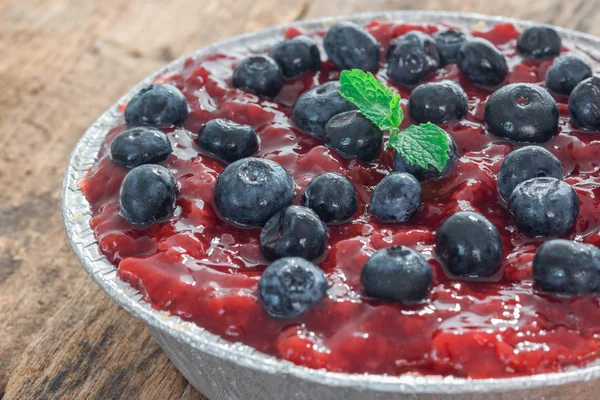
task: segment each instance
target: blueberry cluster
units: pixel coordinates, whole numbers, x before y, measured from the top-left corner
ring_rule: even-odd
[[[261,143],[253,127],[224,119],[213,119],[203,126],[195,140],[200,150],[227,164],[217,179],[214,190],[214,206],[221,218],[237,226],[260,228],[260,248],[265,258],[272,262],[261,276],[258,295],[268,314],[276,318],[292,318],[306,312],[324,298],[329,286],[324,272],[313,263],[327,253],[328,225],[348,222],[358,211],[358,196],[353,184],[343,175],[327,172],[314,177],[302,194],[301,205],[292,205],[297,186],[285,168],[274,161],[254,157]],[[444,30],[432,36],[414,30],[392,40],[385,54],[388,76],[395,84],[414,87],[407,106],[414,122],[442,124],[462,119],[467,113],[468,97],[461,85],[450,80],[419,84],[443,65],[456,62],[462,74],[479,86],[494,87],[504,82],[509,68],[503,55],[492,43],[480,38],[470,38],[460,30]],[[128,128],[112,142],[110,156],[113,162],[131,169],[122,183],[119,201],[121,215],[132,224],[149,224],[168,217],[176,208],[177,182],[170,170],[158,164],[167,161],[173,150],[168,137],[159,127],[183,125],[188,115],[188,107],[183,93],[169,84],[154,84],[134,95],[124,111]],[[540,146],[530,145],[516,149],[505,157],[498,175],[498,189],[519,232],[531,237],[564,237],[574,225],[580,208],[574,189],[564,181],[561,163],[551,152]],[[319,138],[342,157],[369,162],[380,156],[384,133],[340,94],[340,82],[330,81],[304,92],[293,105],[291,117],[299,129]],[[458,279],[492,279],[500,273],[504,249],[498,229],[482,214],[461,210],[441,222],[435,238],[435,253],[448,275]],[[485,106],[485,120],[490,133],[517,142],[544,143],[558,132],[558,106],[551,94],[540,86],[522,83],[506,85],[493,92]],[[365,294],[374,299],[410,304],[425,300],[433,278],[430,264],[418,251],[402,246],[393,246],[376,251],[364,265],[361,278]],[[276,43],[267,56],[257,55],[243,59],[234,69],[232,85],[268,99],[277,96],[286,81],[321,69],[321,54],[315,42],[305,35]],[[568,295],[600,293],[600,250],[592,246],[556,239],[541,245],[532,264],[535,283],[541,290]],[[373,188],[368,208],[372,216],[385,224],[405,223],[422,209],[422,181],[441,178],[450,171],[459,159],[458,147],[448,133],[448,160],[441,172],[432,166],[426,168],[411,163],[398,153],[394,154],[394,170]],[[546,75],[546,88],[558,95],[569,96],[569,110],[574,121],[583,128],[600,130],[600,79],[595,77],[585,59],[568,55],[556,59]],[[371,34],[353,23],[336,23],[324,37],[323,46],[330,61],[339,69],[378,70],[382,48]],[[523,32],[516,47],[522,55],[536,60],[559,56],[562,42],[554,30],[547,27],[532,27]]]

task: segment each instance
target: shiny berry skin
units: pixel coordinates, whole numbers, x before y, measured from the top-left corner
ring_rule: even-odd
[[[501,266],[503,255],[502,243],[498,229],[481,214],[469,211],[461,211],[452,215],[442,222],[437,231],[435,251],[440,260],[450,274],[458,277],[475,278],[483,278],[492,276],[497,273]]]
[[[576,222],[579,211],[579,202],[577,194],[570,185],[558,179],[547,177],[528,179],[518,185],[513,191],[508,200],[509,210],[513,221],[519,231],[530,237],[565,236]]]
[[[253,56],[244,59],[238,64],[233,73],[232,82],[234,87],[244,89],[261,97],[274,97],[279,93],[284,83],[284,79],[278,64],[271,57],[265,56]]]
[[[356,190],[351,182],[345,176],[338,173],[327,172],[318,175],[308,184],[302,197],[302,201],[303,205],[310,208],[319,216],[321,220],[327,223],[335,223],[344,222],[350,219],[357,210],[358,204],[358,200]]]
[[[270,160],[249,157],[235,162],[227,166],[219,175],[216,182],[214,192],[214,200],[216,208],[225,219],[237,225],[250,226],[262,226],[274,215],[282,209],[291,205],[294,195],[294,183],[288,172],[279,164]]]
[[[178,88],[168,84],[153,84],[143,89],[130,100],[127,105],[124,112],[125,120],[128,126],[143,125],[167,126],[176,125],[180,125],[187,119],[188,113],[188,106],[185,97]]]
[[[378,67],[380,58],[380,45],[376,40],[369,32],[357,25],[351,22],[340,22],[331,27],[325,36],[323,41],[323,45],[330,60],[341,70],[352,69],[360,69],[366,71],[370,71],[374,70]]]
[[[208,121],[201,129],[195,141],[201,149],[221,160],[230,163],[251,156],[257,152],[259,147],[259,140],[255,131],[251,126],[239,124],[226,119],[216,119]]]
[[[120,189],[119,200],[120,213],[126,220],[133,224],[139,225],[151,223],[169,216],[174,210],[177,192],[175,176],[166,168],[158,165],[146,164],[134,168],[125,176]]]
[[[532,271],[535,287],[538,290],[554,294],[569,296],[576,296],[594,294],[600,294],[600,250],[595,245],[579,243],[561,239],[555,239],[544,243],[538,249],[534,258]]]
[[[172,154],[172,146],[167,135],[158,129],[150,127],[135,127],[123,132],[116,137],[111,145],[110,157],[112,161],[125,167],[130,168],[145,164],[156,164],[164,161]]]
[[[409,86],[415,85],[437,70],[440,65],[440,60],[435,41],[431,36],[419,31],[412,31],[392,40],[386,55],[388,66],[388,75],[391,80],[398,85]]]
[[[332,117],[343,112],[357,109],[352,103],[342,97],[339,92],[341,84],[337,81],[331,81],[313,88],[302,94],[296,101],[293,107],[291,117],[295,124],[303,131],[320,138],[324,137],[325,126]]]
[[[487,102],[485,108],[484,118],[490,132],[498,136],[508,139],[521,142],[544,143],[553,137],[558,132],[559,111],[555,100],[549,92],[538,85],[526,83],[516,83],[504,86],[493,93]]]
[[[458,53],[460,46],[468,39],[464,32],[457,30],[449,29],[436,32],[433,36],[435,40],[440,58],[440,65],[445,65],[457,62]]]
[[[462,119],[467,112],[468,100],[467,96],[463,88],[457,82],[446,80],[436,82],[426,83],[418,86],[411,92],[409,100],[409,111],[411,119],[417,123],[425,123],[430,122],[435,124],[439,124]]]
[[[447,153],[449,157],[444,168],[440,173],[434,166],[430,165],[427,169],[415,164],[411,163],[404,158],[401,153],[394,152],[394,168],[396,172],[401,172],[410,174],[422,182],[432,179],[437,179],[448,174],[459,159],[459,155],[457,146],[452,136],[446,133],[447,138],[449,145],[449,149]]]
[[[273,46],[268,55],[277,62],[285,79],[292,79],[309,72],[318,71],[321,66],[321,57],[319,49],[313,40],[309,36],[302,35],[289,39],[285,40]]]
[[[273,318],[289,318],[296,317],[307,311],[324,298],[329,285],[324,273],[314,264],[302,258],[294,257],[278,259],[263,271],[258,287],[259,298],[267,313]]]
[[[546,82],[546,87],[554,93],[561,95],[568,96],[579,83],[592,76],[592,69],[586,61],[579,57],[571,55],[567,55],[559,57],[555,60],[552,66],[547,70],[545,82]]]
[[[548,26],[534,26],[524,30],[521,34],[517,41],[517,49],[519,53],[528,57],[536,59],[545,58],[550,58],[558,56],[561,51],[562,41],[556,30]]]
[[[397,223],[405,222],[419,211],[421,204],[422,191],[419,181],[412,175],[405,173],[392,173],[381,180],[375,188],[371,196],[369,211],[382,222]]]
[[[383,141],[383,132],[357,110],[352,110],[336,115],[330,119],[325,128],[325,143],[343,157],[347,159],[354,158],[364,161],[371,161],[380,155]]]
[[[412,304],[422,301],[427,297],[429,287],[432,281],[432,272],[430,266],[422,255],[413,249],[403,246],[392,246],[378,251],[371,256],[364,265],[361,275],[362,284],[367,296],[380,300],[394,301],[403,304]]]
[[[459,68],[473,83],[483,86],[496,86],[503,82],[508,72],[508,68],[506,60],[503,54],[490,42],[481,38],[475,38],[467,41],[461,46],[458,53],[457,62]]]
[[[322,222],[314,211],[306,207],[292,205],[280,211],[271,218],[265,225],[260,234],[261,251],[268,260],[273,260],[286,257],[300,257],[305,259],[311,261],[319,257],[324,253],[328,237],[328,231],[326,225]]]
[[[523,147],[515,150],[508,154],[503,161],[498,176],[498,187],[500,195],[507,200],[518,185],[526,180],[538,177],[549,177],[561,180],[563,176],[561,163],[556,156],[541,146],[532,146]]]
[[[600,78],[594,76],[579,83],[572,92],[569,98],[569,111],[572,119],[579,127],[593,131],[600,131]]]

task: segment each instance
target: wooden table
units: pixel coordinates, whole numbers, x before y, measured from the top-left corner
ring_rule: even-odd
[[[397,9],[448,9],[496,14],[533,20],[600,34],[600,0],[506,0],[502,1],[474,0],[297,0],[2,0],[0,4],[0,211],[0,398],[83,398],[204,399],[174,368],[143,325],[113,303],[83,271],[66,241],[60,217],[60,192],[62,176],[69,153],[84,129],[135,82],[174,58],[215,41],[240,33],[301,19],[357,12]]]

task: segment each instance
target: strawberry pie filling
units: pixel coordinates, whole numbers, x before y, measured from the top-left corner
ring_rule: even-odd
[[[111,143],[126,127],[123,119],[109,130],[96,162],[81,185],[93,213],[91,225],[103,254],[116,266],[120,278],[140,291],[154,309],[166,311],[233,342],[241,342],[260,351],[303,366],[337,372],[400,375],[405,373],[480,378],[499,378],[559,371],[592,363],[600,354],[600,296],[561,297],[535,290],[532,277],[532,260],[543,239],[532,239],[517,230],[497,190],[497,176],[504,157],[520,145],[489,133],[484,123],[484,107],[493,90],[474,85],[454,64],[445,65],[425,81],[455,80],[468,95],[468,112],[462,120],[439,125],[455,139],[461,157],[452,170],[441,178],[422,183],[422,209],[406,223],[384,224],[368,212],[369,198],[375,186],[393,170],[393,153],[387,148],[372,162],[343,158],[317,138],[300,131],[290,119],[292,105],[301,94],[319,84],[339,79],[340,70],[327,60],[318,70],[287,81],[277,96],[268,100],[232,86],[233,69],[249,52],[236,52],[186,60],[179,71],[158,77],[155,83],[168,83],[182,90],[190,110],[182,127],[163,128],[173,146],[172,154],[161,164],[174,174],[179,189],[174,214],[152,225],[131,225],[119,212],[119,190],[128,169],[111,161],[109,154]],[[295,183],[295,204],[301,204],[303,190],[314,177],[324,172],[337,172],[349,178],[358,193],[358,210],[349,222],[328,225],[329,237],[325,254],[313,262],[323,270],[330,285],[325,298],[299,317],[278,320],[268,315],[258,299],[258,282],[269,263],[260,252],[259,228],[240,228],[222,220],[214,208],[214,183],[226,164],[200,150],[194,139],[203,126],[217,117],[252,126],[260,139],[257,157],[275,161],[288,170]],[[574,226],[565,238],[600,246],[600,135],[576,128],[570,120],[566,97],[555,96],[560,111],[559,134],[542,145],[561,161],[565,182],[574,187],[581,208]],[[504,252],[501,273],[485,281],[454,280],[445,272],[434,251],[436,231],[443,220],[458,211],[474,211],[484,215],[499,231]],[[433,278],[428,297],[419,304],[406,305],[367,298],[360,281],[364,263],[379,249],[401,244],[419,252],[431,266]],[[510,24],[500,24],[488,29],[469,31],[470,35],[487,39],[503,53],[510,69],[503,84],[521,82],[542,84],[553,59],[527,60],[517,53],[518,29]],[[375,21],[365,27],[385,49],[392,39],[414,29],[433,34],[446,25],[411,25]],[[383,58],[377,76],[401,94],[405,118],[401,129],[411,125],[408,108],[409,88],[394,85],[387,77]],[[572,43],[565,43],[562,50],[586,56],[595,71],[599,63]],[[303,33],[292,27],[285,32],[288,39]],[[318,43],[324,35],[315,34]]]

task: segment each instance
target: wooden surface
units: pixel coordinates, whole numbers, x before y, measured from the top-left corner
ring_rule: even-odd
[[[141,323],[116,306],[87,276],[72,253],[64,235],[59,211],[61,179],[70,151],[85,128],[134,83],[167,62],[194,49],[233,35],[295,20],[330,15],[379,10],[420,8],[471,11],[529,19],[600,34],[600,0],[538,0],[534,1],[442,0],[388,1],[382,0],[96,0],[0,0],[0,351],[0,398],[179,399],[203,399],[172,366]]]

